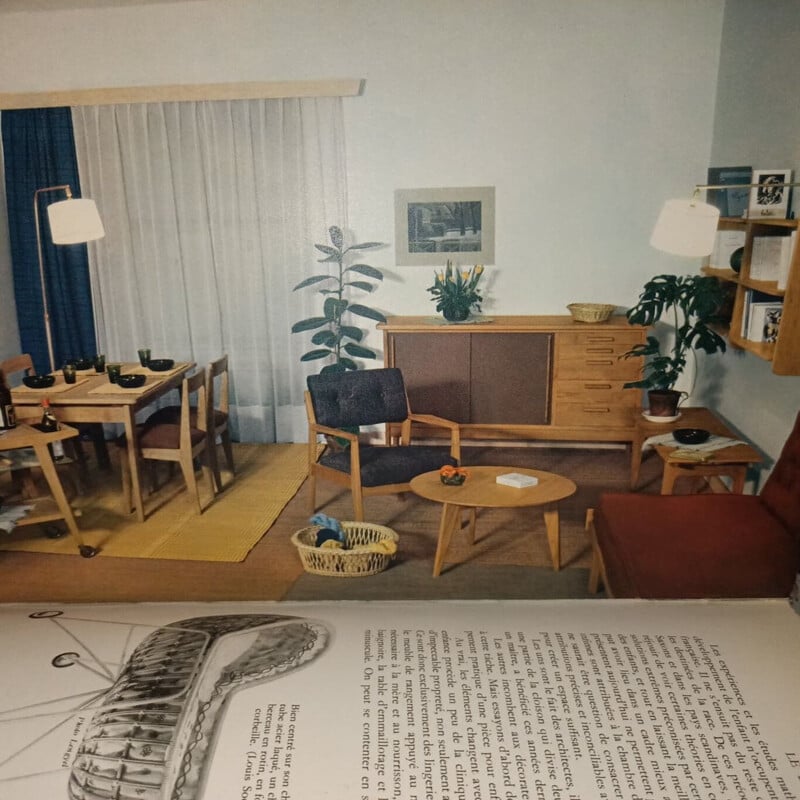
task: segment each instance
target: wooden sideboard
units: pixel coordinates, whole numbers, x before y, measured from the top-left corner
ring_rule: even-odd
[[[646,338],[646,328],[630,325],[624,316],[616,316],[601,324],[576,323],[570,316],[485,316],[463,324],[448,324],[431,317],[396,317],[378,326],[383,332],[385,366],[398,367],[403,371],[412,411],[434,414],[459,422],[465,439],[506,440],[535,439],[628,442],[634,438],[631,409],[641,404],[640,390],[623,388],[623,383],[640,377],[641,359],[620,359],[620,355]]]

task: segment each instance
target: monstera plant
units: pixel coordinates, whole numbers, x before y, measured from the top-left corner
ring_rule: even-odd
[[[711,354],[726,351],[726,342],[712,327],[721,322],[720,314],[725,298],[720,282],[714,277],[693,274],[684,276],[657,275],[645,284],[637,304],[625,312],[631,324],[652,326],[661,321],[671,327],[671,337],[665,346],[656,336],[648,336],[646,343],[636,345],[624,354],[624,358],[639,357],[645,359],[642,378],[624,385],[644,389],[649,391],[652,411],[656,397],[667,398],[666,413],[672,416],[676,411],[680,393],[673,388],[686,366],[688,357],[696,358],[696,350]]]
[[[315,347],[301,356],[301,361],[332,359],[320,372],[355,370],[360,367],[354,359],[376,359],[376,353],[362,344],[365,332],[352,321],[354,316],[385,323],[386,317],[380,312],[363,304],[351,302],[348,296],[353,290],[370,293],[378,286],[371,281],[383,281],[383,274],[379,269],[364,263],[354,263],[348,264],[354,253],[383,246],[378,242],[368,242],[345,247],[342,230],[336,226],[331,226],[328,231],[331,244],[315,244],[315,248],[325,255],[317,263],[333,263],[337,265],[336,272],[310,276],[295,286],[294,291],[314,286],[323,298],[322,316],[316,316],[298,321],[292,327],[292,333],[315,331],[310,341]]]

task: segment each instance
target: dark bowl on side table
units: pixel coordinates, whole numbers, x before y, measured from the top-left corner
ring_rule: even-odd
[[[144,385],[146,380],[146,376],[142,374],[122,374],[117,379],[116,383],[123,388],[138,388]]]
[[[701,444],[708,440],[711,434],[708,430],[697,428],[680,428],[673,431],[673,438],[679,443],[685,445],[696,445]]]
[[[158,359],[152,359],[148,361],[148,368],[152,371],[160,372],[163,371],[167,371],[173,368],[175,363],[173,359],[163,358]]]
[[[51,387],[55,382],[55,376],[47,374],[49,375],[28,375],[23,377],[23,384],[29,388],[40,389]]]

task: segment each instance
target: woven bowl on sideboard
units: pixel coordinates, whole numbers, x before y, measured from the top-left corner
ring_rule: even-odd
[[[615,306],[608,304],[582,303],[573,303],[566,306],[574,320],[580,322],[595,323],[607,321],[613,313]]]
[[[359,577],[377,574],[385,569],[395,556],[384,553],[321,548],[316,547],[315,542],[320,526],[310,526],[294,533],[290,539],[296,547],[305,571],[310,573],[335,577]],[[387,540],[398,542],[399,538],[396,532],[388,527],[369,523],[350,521],[342,521],[347,548]]]

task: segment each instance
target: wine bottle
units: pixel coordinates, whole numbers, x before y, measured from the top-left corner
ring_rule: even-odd
[[[6,383],[5,376],[0,370],[0,430],[7,430],[16,427],[16,416],[11,393]]]
[[[43,398],[42,403],[42,418],[40,426],[41,430],[48,432],[58,431],[61,427],[52,409],[48,398]],[[64,449],[61,441],[52,441],[49,446],[54,460],[59,462],[64,456]]]

